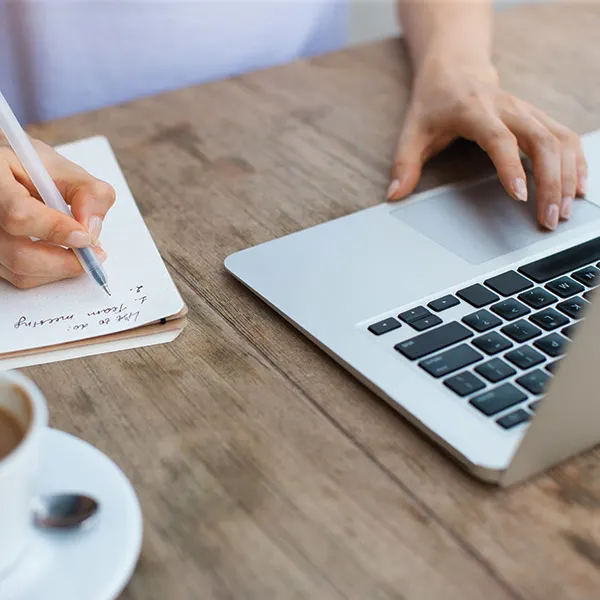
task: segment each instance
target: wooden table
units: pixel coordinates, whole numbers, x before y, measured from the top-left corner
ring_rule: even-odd
[[[403,43],[393,39],[312,60],[163,95],[33,128],[33,133],[54,144],[99,133],[109,137],[146,220],[191,311],[189,329],[173,344],[27,369],[49,398],[54,425],[88,440],[118,462],[133,482],[143,505],[146,531],[142,559],[123,600],[441,600],[586,600],[600,597],[600,453],[588,454],[530,484],[508,491],[493,490],[469,478],[396,414],[226,273],[221,263],[229,253],[381,202],[408,92],[409,76]],[[506,86],[581,133],[600,127],[599,6],[574,5],[522,8],[499,15],[495,54]],[[465,155],[454,151],[428,167],[423,186],[464,174],[452,164]],[[469,170],[488,163],[475,152]]]

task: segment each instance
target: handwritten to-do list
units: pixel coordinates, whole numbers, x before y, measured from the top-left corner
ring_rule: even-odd
[[[185,306],[142,218],[108,142],[103,138],[91,138],[86,140],[58,148],[61,153],[81,166],[97,177],[111,183],[116,191],[117,201],[105,220],[100,241],[108,256],[104,266],[112,293],[111,298],[87,275],[29,290],[19,290],[0,280],[0,355],[27,350],[57,346],[69,342],[101,337],[161,321],[178,314]]]

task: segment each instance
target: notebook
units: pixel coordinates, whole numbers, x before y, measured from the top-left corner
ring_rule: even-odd
[[[112,296],[110,297],[87,275],[29,290],[19,290],[0,280],[0,369],[10,369],[173,341],[185,327],[187,309],[146,226],[107,139],[103,137],[94,137],[57,147],[57,151],[95,176],[112,184],[116,191],[117,201],[106,217],[100,240],[108,256],[104,266]]]

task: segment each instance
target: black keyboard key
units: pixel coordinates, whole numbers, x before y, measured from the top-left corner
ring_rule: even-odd
[[[511,321],[519,318],[530,313],[532,311],[523,304],[516,300],[511,298],[500,302],[491,306],[491,310],[506,320]]]
[[[442,323],[442,319],[437,316],[433,314],[429,316],[412,322],[409,325],[418,331],[422,331],[438,325]]]
[[[543,394],[546,385],[550,379],[550,376],[539,369],[537,369],[517,378],[517,383],[535,395],[539,395]]]
[[[518,269],[523,274],[538,283],[543,283],[566,273],[585,266],[600,259],[600,238],[596,238],[582,244],[567,249],[531,263]]]
[[[554,333],[539,339],[534,342],[534,345],[545,353],[552,357],[558,357],[564,353],[568,340],[556,333]]]
[[[574,319],[581,319],[585,310],[585,307],[589,305],[582,297],[576,296],[560,303],[555,307],[559,310]]]
[[[528,405],[528,407],[532,412],[535,412],[539,406],[540,400],[537,400],[532,402]]]
[[[547,364],[545,368],[547,368],[545,369],[553,374],[555,374],[561,361],[560,360],[556,360],[552,362]]]
[[[508,382],[494,389],[477,396],[470,401],[471,404],[487,416],[491,416],[509,408],[526,400],[527,396],[513,385]]]
[[[512,428],[518,425],[529,421],[531,417],[524,409],[519,409],[504,416],[497,420],[497,423],[503,428],[507,430]]]
[[[462,397],[469,395],[482,389],[486,386],[481,380],[471,373],[467,371],[464,372],[449,378],[444,381],[444,384],[457,394]]]
[[[540,287],[537,287],[532,290],[530,290],[518,296],[519,299],[534,309],[540,309],[552,304],[558,300],[554,295]]]
[[[521,275],[514,271],[509,271],[509,272],[493,277],[485,281],[484,283],[493,290],[503,296],[507,297],[527,289],[533,286],[532,282]]]
[[[481,308],[494,302],[500,299],[497,295],[480,284],[475,284],[457,292],[458,296],[476,308]]]
[[[530,318],[530,320],[547,331],[551,331],[568,324],[569,323],[569,319],[552,308],[549,308],[534,314]]]
[[[489,355],[493,355],[503,351],[509,348],[513,345],[508,339],[496,332],[491,332],[478,337],[472,341],[473,345],[484,352]]]
[[[502,321],[497,317],[486,310],[482,309],[474,313],[469,314],[462,319],[462,321],[480,333],[487,331],[502,324]]]
[[[484,357],[467,344],[462,345],[425,359],[418,364],[434,377],[438,378],[463,368],[483,358]]]
[[[592,287],[596,285],[595,281],[600,271],[596,267],[590,266],[577,271],[572,274],[572,278],[588,287]]]
[[[447,295],[443,297],[428,303],[429,308],[437,312],[440,312],[455,306],[461,302],[452,295]]]
[[[486,379],[492,383],[496,383],[513,375],[516,374],[516,370],[500,359],[496,358],[477,366],[475,370]]]
[[[424,306],[419,306],[415,308],[404,312],[398,315],[401,320],[408,324],[431,315],[431,314]]]
[[[565,276],[551,282],[547,284],[547,288],[562,298],[567,298],[584,291],[584,286]]]
[[[526,345],[511,351],[505,355],[506,359],[521,369],[525,370],[529,368],[537,365],[545,361],[545,358],[542,354],[531,347]]]
[[[415,360],[438,351],[473,336],[473,333],[463,325],[457,322],[452,322],[424,333],[395,345],[395,349],[411,360]]]
[[[368,327],[369,331],[378,336],[388,332],[392,331],[401,327],[401,324],[397,320],[392,317],[386,319],[373,324]]]
[[[570,325],[561,330],[561,332],[564,336],[570,338],[568,339],[573,339],[573,338],[577,325],[578,324],[574,323]]]
[[[583,294],[583,298],[589,302],[591,302],[595,292],[595,290],[589,290]]]
[[[503,327],[500,331],[517,342],[520,343],[527,341],[541,335],[541,330],[536,327],[527,321],[523,320],[520,320]]]

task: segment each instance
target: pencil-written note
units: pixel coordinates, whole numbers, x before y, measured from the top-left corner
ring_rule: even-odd
[[[0,280],[0,354],[58,345],[69,342],[99,337],[146,325],[175,315],[183,309],[183,302],[148,231],[107,141],[103,138],[92,138],[58,149],[66,156],[99,178],[109,182],[114,186],[117,194],[117,201],[105,220],[100,241],[108,255],[104,267],[112,293],[110,298],[88,275],[30,290],[19,290]]]

